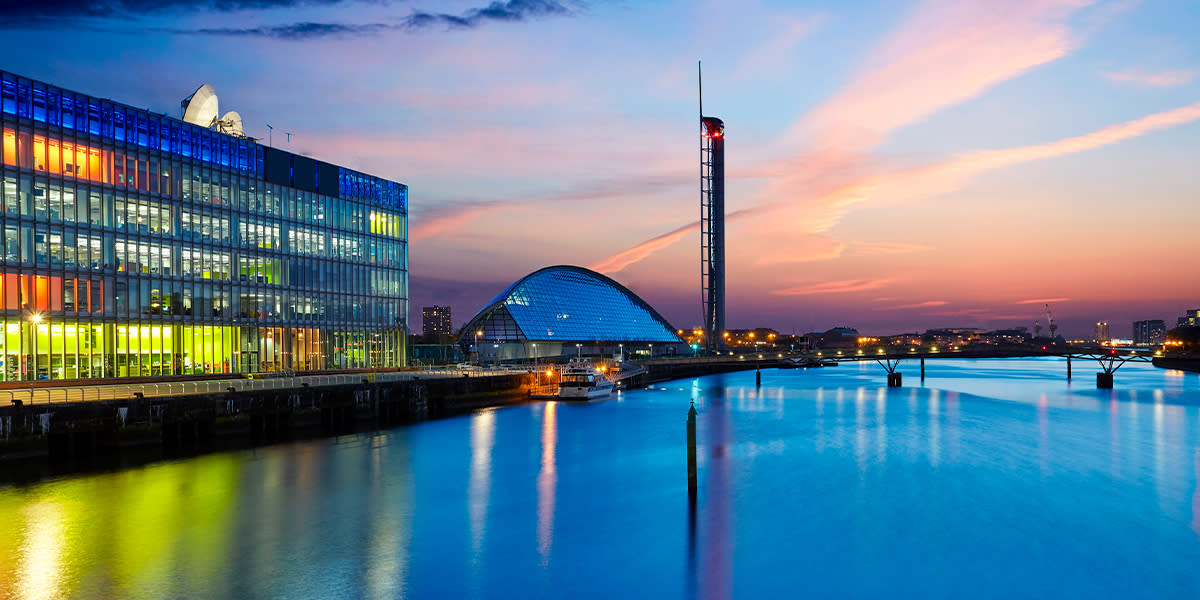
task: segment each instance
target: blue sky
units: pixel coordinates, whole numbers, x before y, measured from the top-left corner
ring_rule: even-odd
[[[705,60],[705,111],[727,123],[729,233],[729,325],[807,329],[846,324],[881,333],[939,326],[1031,326],[1040,306],[1025,301],[1051,299],[1067,333],[1084,334],[1096,320],[1108,320],[1118,334],[1135,318],[1173,318],[1199,302],[1200,279],[1189,257],[1195,255],[1200,152],[1200,5],[1190,1],[1085,0],[858,2],[393,2],[256,0],[244,11],[237,2],[170,2],[58,0],[1,11],[7,28],[0,37],[0,68],[175,115],[179,100],[206,81],[215,85],[224,109],[242,113],[250,136],[292,131],[291,149],[407,183],[412,194],[412,304],[451,303],[460,322],[509,282],[549,263],[597,267],[641,294],[681,328],[700,322],[698,200],[695,60]]]

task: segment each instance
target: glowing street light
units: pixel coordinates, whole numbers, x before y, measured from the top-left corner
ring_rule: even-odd
[[[31,325],[32,341],[31,339],[32,359],[32,374],[31,381],[36,381],[39,375],[37,342],[38,334],[38,326],[41,322],[44,316],[39,312],[30,312],[29,319]]]

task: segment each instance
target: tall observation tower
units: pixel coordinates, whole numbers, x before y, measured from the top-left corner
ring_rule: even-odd
[[[701,282],[705,321],[705,348],[710,353],[718,351],[724,347],[725,315],[725,266],[724,233],[724,125],[721,119],[714,117],[704,117],[702,105],[702,77],[700,83],[701,183]]]

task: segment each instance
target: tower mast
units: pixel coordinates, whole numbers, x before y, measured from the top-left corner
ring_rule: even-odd
[[[710,354],[724,348],[725,314],[724,190],[724,125],[720,118],[704,116],[702,105],[702,82],[701,67],[698,61],[698,89],[700,93],[701,190],[701,286],[705,325],[705,348]]]

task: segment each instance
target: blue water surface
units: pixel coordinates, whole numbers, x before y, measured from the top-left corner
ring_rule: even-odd
[[[669,382],[589,404],[531,403],[384,431],[204,456],[107,474],[73,476],[0,491],[0,598],[737,598],[1200,598],[1200,375],[1131,364],[1116,373],[1116,390],[1095,389],[1095,364],[1076,360],[1071,383],[1062,359],[929,360],[923,384],[915,360],[903,363],[905,388],[888,389],[882,368],[872,362],[809,370],[766,370],[759,389],[752,371]],[[690,399],[695,399],[698,416],[699,496],[694,507],[688,502],[685,421]]]

